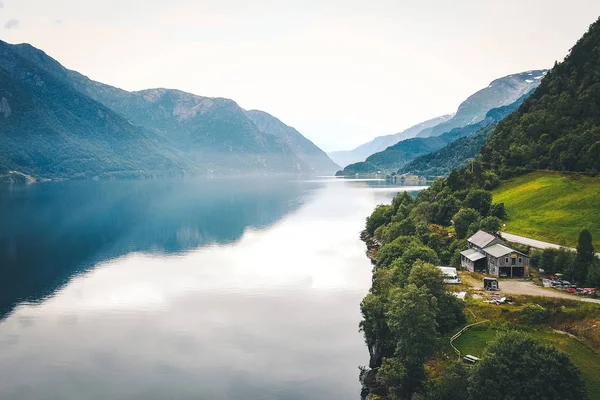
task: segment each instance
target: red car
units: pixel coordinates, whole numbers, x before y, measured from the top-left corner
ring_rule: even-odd
[[[566,291],[570,293],[576,293],[576,289],[571,287],[567,288],[566,287]]]

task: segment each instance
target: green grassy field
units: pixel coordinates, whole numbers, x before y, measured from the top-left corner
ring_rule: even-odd
[[[575,247],[577,243],[578,235],[581,229],[585,228],[589,229],[593,236],[595,249],[600,249],[600,178],[594,177],[574,176],[566,177],[559,174],[536,172],[510,180],[494,191],[494,202],[504,202],[508,215],[504,231],[515,234],[553,243]]]
[[[588,400],[600,400],[600,356],[596,353],[577,340],[567,335],[561,334],[548,330],[540,330],[531,333],[537,338],[546,343],[551,344],[561,351],[569,355],[574,364],[578,366],[587,385],[588,395]],[[454,343],[457,349],[461,350],[461,354],[470,354],[480,358],[488,342],[494,339],[497,334],[497,330],[492,327],[483,325],[474,327],[464,332]]]

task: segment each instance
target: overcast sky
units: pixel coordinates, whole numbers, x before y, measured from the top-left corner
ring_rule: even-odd
[[[394,133],[427,119],[455,111],[461,101],[496,78],[521,71],[551,67],[555,60],[562,60],[574,43],[600,15],[600,0],[362,0],[102,0],[0,0],[0,38],[11,43],[27,42],[42,49],[66,66],[99,81],[130,90],[158,87],[175,88],[205,96],[232,98],[245,108],[267,111],[293,126],[325,150],[350,149],[379,135]]]

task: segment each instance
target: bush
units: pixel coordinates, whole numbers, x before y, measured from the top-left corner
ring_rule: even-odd
[[[541,323],[546,320],[548,316],[548,312],[545,308],[538,304],[528,304],[522,309],[520,317],[521,321],[530,324],[537,324]]]

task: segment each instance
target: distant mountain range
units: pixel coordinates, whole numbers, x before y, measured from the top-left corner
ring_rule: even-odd
[[[371,155],[384,151],[387,147],[392,146],[399,142],[415,137],[422,138],[436,136],[449,132],[453,129],[464,127],[471,124],[475,124],[485,119],[487,112],[493,109],[512,104],[525,94],[536,88],[547,71],[543,70],[534,70],[508,76],[495,80],[487,87],[468,97],[459,107],[455,114],[438,117],[414,126],[400,133],[393,135],[381,136],[352,150],[330,152],[329,156],[342,167],[365,160]]]
[[[347,165],[342,171],[338,171],[337,176],[348,176],[358,174],[367,174],[379,172],[395,172],[417,158],[437,151],[456,140],[463,137],[472,135],[484,128],[499,121],[498,116],[504,115],[502,108],[507,106],[511,108],[516,104],[520,104],[540,83],[547,70],[536,70],[511,75],[495,80],[486,88],[479,91],[472,95],[460,105],[456,113],[450,117],[441,117],[443,121],[432,120],[425,123],[432,122],[430,126],[426,127],[415,134],[414,138],[400,141],[384,150],[367,157],[365,161]]]
[[[534,70],[511,75],[495,80],[487,87],[470,96],[460,105],[453,118],[446,122],[424,130],[418,133],[416,137],[425,137],[438,136],[455,128],[477,123],[483,120],[489,110],[511,104],[515,102],[525,94],[538,87],[547,70]]]
[[[462,137],[450,143],[446,146],[434,152],[418,157],[400,168],[397,172],[400,174],[405,174],[432,177],[444,176],[449,174],[452,170],[462,168],[467,165],[468,161],[476,158],[481,150],[496,127],[498,122],[517,109],[533,92],[533,91],[524,95],[513,104],[495,109],[488,112],[485,120],[477,124],[470,126],[484,126],[474,134]]]
[[[497,123],[517,109],[533,91],[533,90],[509,105],[496,108],[488,111],[484,119],[476,123],[453,129],[448,132],[438,136],[421,138],[417,137],[399,142],[383,151],[370,156],[366,161],[352,164],[337,173],[338,176],[351,176],[356,174],[391,173],[403,171],[405,166],[415,159],[424,158],[441,149],[445,149],[461,138],[467,138]],[[422,176],[422,171],[411,168],[411,172]],[[457,157],[465,162],[464,155],[458,155]],[[428,162],[434,162],[435,159],[427,158]],[[422,166],[428,168],[428,163]],[[479,152],[480,146],[475,154]]]
[[[0,41],[0,135],[3,145],[0,149],[0,176],[13,170],[39,178],[103,178],[153,176],[174,176],[241,173],[249,174],[284,173],[332,173],[338,168],[320,149],[296,131],[273,117],[243,110],[231,99],[209,98],[169,89],[153,89],[136,92],[130,92],[93,81],[79,73],[67,69],[41,51],[27,44],[13,45]]]
[[[451,119],[453,115],[445,115],[421,123],[411,127],[401,132],[395,134],[376,137],[375,139],[352,150],[344,151],[336,151],[328,153],[329,157],[342,167],[358,162],[363,161],[371,155],[380,152],[393,145],[403,140],[412,138],[425,129],[430,128],[447,121]]]

